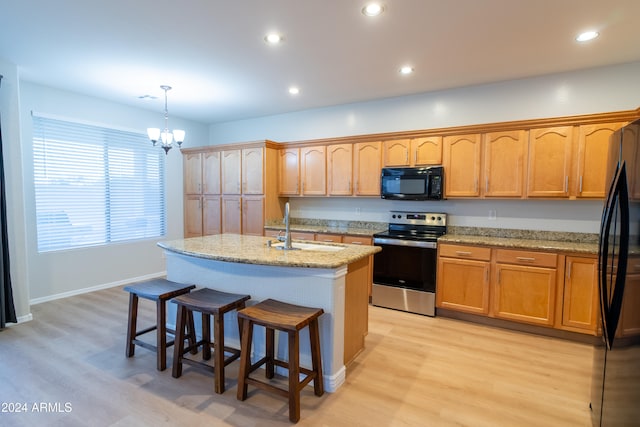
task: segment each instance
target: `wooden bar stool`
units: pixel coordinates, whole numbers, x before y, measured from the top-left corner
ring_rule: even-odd
[[[289,398],[289,419],[293,422],[298,422],[300,417],[300,390],[313,379],[315,395],[320,396],[324,393],[321,359],[318,318],[324,313],[323,309],[306,307],[286,303],[269,299],[239,311],[238,318],[242,325],[241,358],[237,394],[237,400],[245,400],[247,396],[247,385],[251,384],[259,388]],[[274,365],[288,369],[288,391],[268,383],[250,377],[250,373],[266,363],[266,376],[269,380],[274,377]],[[250,359],[254,324],[266,327],[266,355],[252,365]],[[312,370],[301,367],[299,363],[299,331],[306,326],[309,326],[310,343],[312,363]],[[274,333],[275,329],[288,333],[288,363],[274,358]],[[306,374],[300,382],[300,373]]]
[[[162,372],[166,367],[166,348],[174,344],[175,340],[167,342],[167,333],[175,335],[175,330],[166,327],[166,301],[177,296],[188,293],[196,286],[176,283],[159,278],[124,286],[124,290],[130,293],[129,302],[128,322],[126,352],[126,357],[132,357],[135,352],[135,344],[157,353],[157,369]],[[139,331],[137,329],[138,299],[143,298],[156,302],[156,324]],[[136,338],[153,330],[157,330],[156,346]],[[187,322],[188,327],[192,329],[193,322]]]
[[[182,373],[182,363],[186,363],[191,365],[214,373],[214,384],[215,392],[219,394],[223,393],[225,389],[224,367],[240,357],[240,350],[233,348],[224,345],[224,314],[233,310],[238,310],[245,307],[245,302],[250,299],[249,295],[234,294],[222,292],[211,289],[205,288],[172,299],[178,306],[176,329],[178,333],[174,350],[172,376],[177,379]],[[188,348],[184,348],[184,324],[194,311],[202,314],[202,337],[200,341],[196,341],[195,332]],[[190,351],[194,354],[201,344],[203,360],[209,360],[211,356],[211,348],[214,348],[214,366],[204,363],[183,356]],[[214,320],[214,342],[210,342],[210,319],[212,315]],[[225,358],[225,352],[232,354]],[[239,335],[241,330],[239,326]]]

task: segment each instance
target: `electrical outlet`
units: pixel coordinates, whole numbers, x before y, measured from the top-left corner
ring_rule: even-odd
[[[488,217],[489,220],[496,220],[497,216],[497,214],[496,210],[492,209],[493,210],[489,210]]]

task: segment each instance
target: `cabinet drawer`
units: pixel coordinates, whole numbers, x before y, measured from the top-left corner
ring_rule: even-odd
[[[330,243],[342,243],[342,235],[338,234],[329,234],[319,233],[315,235],[315,240],[318,241]]]
[[[368,237],[353,236],[345,235],[344,237],[343,235],[342,243],[350,244],[363,245],[371,245],[372,243],[372,239]]]
[[[470,259],[489,261],[491,258],[491,249],[489,248],[472,246],[458,245],[442,244],[438,247],[440,256],[447,257]]]
[[[557,263],[557,254],[540,252],[535,252],[515,250],[498,249],[496,252],[496,261],[499,263],[506,263],[513,264],[555,268]]]

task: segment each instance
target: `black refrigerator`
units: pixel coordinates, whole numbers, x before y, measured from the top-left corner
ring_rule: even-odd
[[[599,265],[598,278],[602,342],[595,347],[592,379],[591,406],[593,426],[640,426],[640,222],[640,120],[627,125],[611,136],[607,174],[608,189],[602,215],[599,242]]]

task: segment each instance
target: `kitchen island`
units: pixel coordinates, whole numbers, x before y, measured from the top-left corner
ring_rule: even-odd
[[[364,348],[364,339],[367,332],[368,308],[369,264],[374,253],[380,251],[380,247],[343,244],[298,243],[294,241],[294,246],[305,246],[299,250],[283,250],[276,247],[277,243],[266,237],[230,234],[222,234],[157,243],[165,250],[167,279],[180,283],[194,284],[200,287],[208,287],[225,292],[251,294],[249,305],[270,298],[298,305],[322,308],[325,313],[319,318],[324,384],[326,391],[334,391],[345,381],[346,367]],[[302,366],[311,366],[308,330],[301,331],[300,359]],[[259,358],[264,351],[264,329],[257,328],[254,339],[254,349]],[[236,328],[226,327],[225,339],[228,344],[240,348],[239,337]],[[286,361],[286,339],[276,342],[276,356]],[[226,326],[237,324],[236,312],[225,315]],[[287,370],[281,369],[279,373],[286,374]]]

